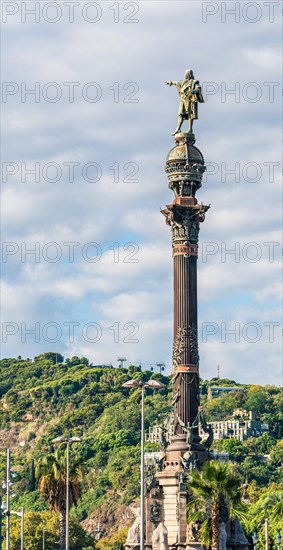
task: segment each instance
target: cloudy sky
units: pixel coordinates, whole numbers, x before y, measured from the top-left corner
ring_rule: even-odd
[[[280,117],[281,57],[280,2],[125,1],[113,2],[66,1],[48,2],[2,2],[2,102],[4,142],[2,152],[2,357],[19,356],[32,358],[43,351],[59,351],[66,357],[85,355],[95,364],[114,363],[123,355],[131,363],[141,363],[144,369],[164,361],[168,373],[171,368],[173,302],[171,236],[159,209],[173,201],[164,170],[166,155],[172,147],[179,100],[176,88],[166,86],[164,81],[182,79],[185,69],[191,68],[202,84],[205,99],[193,128],[208,168],[198,199],[211,206],[200,232],[199,285],[199,336],[202,378],[216,376],[218,364],[221,376],[248,383],[282,384],[280,322],[281,134]]]

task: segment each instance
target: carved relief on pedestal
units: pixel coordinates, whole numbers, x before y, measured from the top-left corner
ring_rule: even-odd
[[[146,495],[146,538],[147,542],[154,541],[154,534],[156,530],[160,523],[164,521],[164,497],[163,490],[158,481],[156,476],[157,484]]]
[[[161,507],[160,503],[156,500],[154,500],[152,504],[150,506],[150,520],[153,524],[158,525],[158,524],[161,520]]]

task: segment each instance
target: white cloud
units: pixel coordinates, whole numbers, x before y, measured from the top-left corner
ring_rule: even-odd
[[[253,63],[257,67],[264,69],[266,75],[271,71],[278,71],[278,68],[281,64],[282,59],[280,53],[277,49],[273,48],[269,48],[263,47],[265,48],[247,48],[243,50],[244,57],[246,58],[248,62]]]
[[[46,182],[42,176],[37,184],[31,175],[23,184],[18,173],[4,184],[2,196],[4,240],[19,246],[19,250],[3,264],[3,320],[41,324],[41,336],[38,344],[31,335],[22,342],[20,333],[10,337],[2,348],[2,354],[34,356],[48,348],[63,350],[65,355],[82,354],[97,362],[115,362],[118,355],[123,354],[130,360],[148,363],[165,360],[169,370],[172,345],[172,275],[171,236],[159,209],[173,200],[164,169],[166,155],[174,142],[171,134],[176,123],[178,100],[176,89],[165,86],[165,80],[180,78],[188,66],[202,82],[215,83],[217,91],[199,109],[199,119],[195,124],[197,143],[207,161],[217,163],[198,194],[199,200],[212,205],[200,234],[200,251],[211,241],[218,250],[204,262],[202,253],[199,262],[199,298],[200,322],[238,321],[243,324],[255,319],[261,324],[277,315],[279,264],[277,249],[274,263],[269,261],[266,242],[278,242],[280,192],[279,167],[275,166],[275,181],[271,183],[267,163],[280,161],[280,132],[277,102],[279,92],[275,87],[275,101],[271,102],[264,81],[278,82],[279,23],[270,23],[264,10],[258,23],[250,24],[242,18],[238,25],[230,15],[224,25],[220,12],[202,23],[202,2],[139,2],[138,24],[113,23],[113,2],[102,2],[103,16],[96,25],[88,24],[79,16],[73,25],[64,18],[58,23],[22,24],[13,17],[4,28],[4,81],[40,83],[40,103],[28,95],[26,104],[21,102],[19,93],[7,98],[4,117],[6,136],[3,159],[12,162],[40,163],[41,169],[49,162],[80,162],[74,183],[67,182],[66,170],[58,183]],[[222,344],[215,334],[215,340],[200,344],[203,369],[202,376],[212,376],[218,363],[230,376],[244,382],[260,376],[263,382],[278,382],[279,349],[262,339],[254,346],[244,341],[237,345],[230,341]],[[91,184],[84,181],[80,170],[87,162],[100,163],[102,176],[99,182]],[[81,328],[89,321],[99,323],[103,330],[103,337],[95,344],[85,341]],[[43,100],[42,87],[49,82],[57,82],[62,88],[62,99],[53,104]],[[102,92],[101,100],[94,104],[86,101],[82,95],[83,85],[91,81],[98,83]],[[42,327],[52,321],[63,327],[61,341],[52,343],[42,337]],[[92,241],[101,246],[102,257],[96,264],[83,258],[83,247]],[[242,252],[251,240],[261,246],[262,256],[257,263],[247,261]],[[62,250],[62,259],[56,263],[45,261],[44,252],[47,243],[58,243]],[[139,325],[139,342],[125,343],[124,325],[131,320]],[[257,82],[262,91],[259,101],[250,102],[243,91],[248,82]],[[137,162],[139,169],[137,183],[124,182],[126,162]],[[138,263],[125,263],[126,245],[131,242],[139,244]],[[39,242],[39,264],[27,255],[27,262],[22,261],[21,246],[31,248]],[[239,242],[240,262],[228,256],[222,262],[221,246],[232,247]],[[125,103],[128,82],[138,83],[137,103]],[[71,343],[63,323],[72,320],[79,322],[80,326]],[[65,82],[78,82],[74,103],[68,103]],[[250,181],[254,172],[245,173],[247,163],[258,163],[262,172],[257,181]],[[79,242],[73,263],[68,260],[66,242]],[[117,321],[122,335],[117,343],[110,328]],[[224,91],[234,88],[237,82],[240,87],[239,101]],[[119,163],[120,182],[113,183],[113,163]],[[240,182],[227,172],[240,163]],[[115,103],[112,85],[119,82],[119,100]],[[113,243],[119,243],[119,262],[114,261]],[[253,373],[248,373],[247,365],[253,363]],[[122,18],[126,15],[120,2]]]

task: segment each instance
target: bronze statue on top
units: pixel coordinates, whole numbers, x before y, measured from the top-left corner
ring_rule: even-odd
[[[178,122],[177,127],[173,135],[174,135],[180,132],[184,120],[189,120],[189,133],[193,133],[193,121],[198,118],[198,103],[203,103],[204,101],[199,81],[194,79],[193,70],[186,70],[185,75],[185,80],[179,81],[167,81],[166,84],[171,86],[174,85],[176,86],[181,99],[178,114]]]

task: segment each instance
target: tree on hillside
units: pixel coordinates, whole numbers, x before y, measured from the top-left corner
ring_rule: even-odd
[[[66,361],[66,365],[67,363],[68,367],[73,366],[84,365],[88,366],[89,365],[89,361],[88,359],[84,357],[80,358],[77,356],[73,356],[71,359],[67,358]]]
[[[279,441],[272,447],[272,448],[270,452],[270,457],[273,462],[278,466],[283,466],[283,439]]]
[[[283,409],[283,399],[279,404],[280,409],[275,412],[262,414],[262,418],[263,422],[267,423],[269,427],[269,431],[271,435],[277,439],[281,439],[283,436]]]
[[[66,456],[60,450],[56,450],[54,454],[48,454],[42,457],[37,466],[36,472],[38,481],[38,488],[46,501],[50,505],[50,511],[59,512],[60,534],[60,548],[63,548],[65,544],[66,522]],[[80,464],[74,460],[71,461],[70,476],[70,509],[74,503],[76,505],[81,496],[82,490],[82,470]]]
[[[121,550],[124,548],[124,544],[126,541],[128,530],[128,528],[124,528],[117,532],[116,534],[105,537],[96,543],[96,546],[97,550]]]
[[[222,378],[214,377],[209,380],[206,380],[203,382],[209,386],[237,386],[240,384],[234,380],[226,378]]]
[[[237,398],[240,397],[234,394],[236,393],[232,392],[229,394],[225,394],[221,396],[208,400],[206,406],[206,410],[207,416],[209,421],[214,421],[226,418],[231,416],[234,410],[238,405]]]
[[[244,445],[243,447],[243,443],[235,438],[231,438],[227,439],[224,439],[217,442],[219,452],[220,451],[229,452],[229,459],[237,462],[242,463],[246,455],[246,451]]]
[[[194,470],[191,474],[188,487],[190,497],[188,506],[189,518],[190,521],[201,521],[202,525],[200,529],[200,533],[201,541],[207,546],[210,542],[212,550],[219,550],[221,513],[220,512],[224,507],[228,510],[232,518],[236,516],[243,515],[244,506],[241,502],[241,478],[230,463],[226,463],[211,461],[204,464],[203,471]]]
[[[53,362],[55,364],[62,363],[64,362],[64,358],[60,353],[54,352],[45,352],[47,353],[43,353],[36,357],[34,357],[34,361],[36,362],[44,360],[49,360]]]
[[[257,385],[253,385],[248,388],[246,395],[245,403],[245,407],[247,410],[251,410],[260,415],[271,410],[272,410],[273,400],[270,391],[268,391],[268,387]]]

